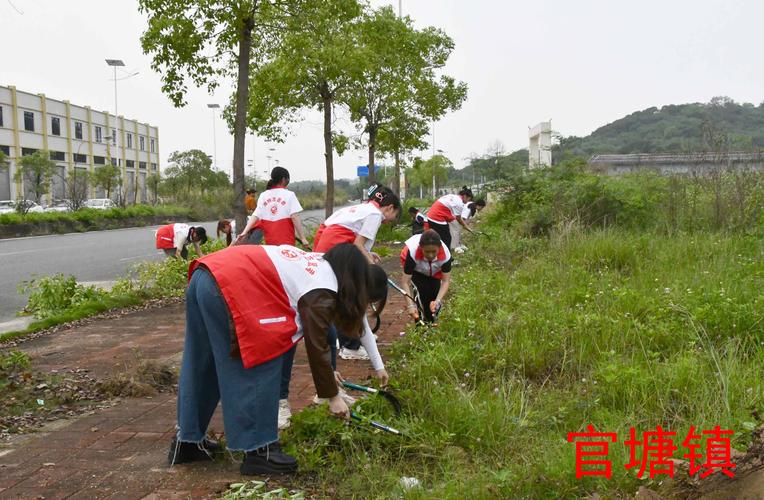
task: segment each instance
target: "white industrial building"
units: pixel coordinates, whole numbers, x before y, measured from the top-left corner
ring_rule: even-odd
[[[66,180],[75,168],[93,171],[101,165],[110,164],[120,167],[127,203],[147,201],[146,177],[153,173],[159,173],[159,153],[158,128],[145,123],[100,111],[93,110],[88,106],[73,105],[67,100],[60,101],[48,98],[43,94],[36,94],[18,90],[13,86],[0,86],[0,149],[9,157],[10,168],[0,169],[0,200],[29,198],[29,187],[13,180],[17,160],[38,150],[48,150],[52,160],[56,162],[56,173],[53,177],[51,191],[44,201],[49,202],[53,199],[66,198]],[[100,193],[91,187],[90,197],[105,197],[104,193]],[[118,191],[111,195],[115,200],[121,195]]]
[[[552,134],[551,121],[546,122],[542,122],[529,129],[529,165],[530,169],[547,167],[552,164]]]

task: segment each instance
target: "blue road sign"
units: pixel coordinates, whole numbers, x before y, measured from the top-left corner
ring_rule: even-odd
[[[357,176],[360,177],[364,177],[368,176],[368,165],[364,165],[362,166],[358,166],[357,169]],[[381,167],[379,165],[375,165],[375,174],[379,171]]]

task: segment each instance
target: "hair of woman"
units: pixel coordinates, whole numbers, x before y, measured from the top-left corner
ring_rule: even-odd
[[[428,229],[422,233],[422,236],[420,237],[419,246],[427,246],[434,245],[440,247],[442,242],[440,235],[436,231],[432,229]]]
[[[226,232],[225,230],[226,226],[230,227],[230,223],[227,219],[222,219],[218,221],[216,233],[219,240],[221,232],[222,233],[226,234],[226,242],[227,246],[230,246],[232,242],[232,236],[231,231]]]
[[[280,184],[285,180],[287,184],[291,178],[289,172],[286,168],[280,167],[274,167],[271,172],[271,177],[269,182],[269,186],[272,185],[269,189],[276,186]]]
[[[356,339],[360,337],[364,316],[370,301],[370,279],[369,264],[366,258],[356,246],[350,243],[344,243],[335,246],[322,256],[330,265],[338,281],[337,300],[337,308],[335,318],[335,323],[344,336]]]
[[[380,185],[373,193],[370,198],[371,201],[375,201],[380,207],[391,206],[397,210],[400,210],[401,206],[400,200],[396,194],[388,187]]]
[[[466,197],[470,199],[474,198],[473,197],[473,193],[470,188],[466,186],[462,186],[462,187],[458,194]]]
[[[373,264],[369,266],[369,296],[370,302],[374,304],[374,313],[378,319],[385,307],[388,294],[388,278],[387,274],[381,266]]]

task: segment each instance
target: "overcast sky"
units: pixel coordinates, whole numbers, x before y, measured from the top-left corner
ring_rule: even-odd
[[[564,135],[587,135],[597,128],[632,112],[652,106],[705,101],[718,94],[757,104],[764,101],[764,68],[762,61],[764,5],[760,0],[643,0],[637,3],[608,0],[540,0],[521,2],[497,0],[403,0],[403,14],[411,16],[419,27],[430,25],[444,29],[455,40],[455,49],[445,71],[469,85],[468,98],[463,107],[435,124],[435,144],[461,169],[469,155],[484,155],[489,145],[499,139],[508,151],[527,147],[527,127],[551,118],[554,130]],[[150,58],[142,54],[139,38],[146,25],[133,0],[0,0],[0,84],[112,112],[114,107],[112,72],[103,59],[123,59],[129,71],[139,71],[138,75],[118,83],[119,113],[158,126],[163,167],[171,151],[199,148],[213,154],[213,119],[207,103],[226,103],[232,86],[224,84],[213,97],[200,88],[189,91],[187,107],[177,110],[162,93],[160,79],[150,68]],[[291,171],[293,180],[324,179],[321,115],[312,112],[284,144],[268,144],[258,138],[255,153],[258,177],[268,166],[268,151]],[[233,142],[222,121],[217,121],[217,165],[230,172]],[[335,161],[336,177],[352,177],[365,151],[352,151]],[[252,159],[252,136],[247,137],[247,158]],[[376,6],[399,2],[371,1]]]

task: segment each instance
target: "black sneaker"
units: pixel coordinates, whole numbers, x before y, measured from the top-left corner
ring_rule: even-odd
[[[289,474],[297,471],[297,462],[295,458],[282,452],[281,450],[280,443],[276,442],[254,451],[247,452],[240,468],[241,475],[262,475]]]
[[[222,446],[217,442],[209,439],[205,439],[200,443],[182,442],[178,442],[177,437],[172,440],[170,449],[168,453],[168,461],[170,465],[186,463],[196,461],[209,460],[213,460],[213,455],[222,452]]]

